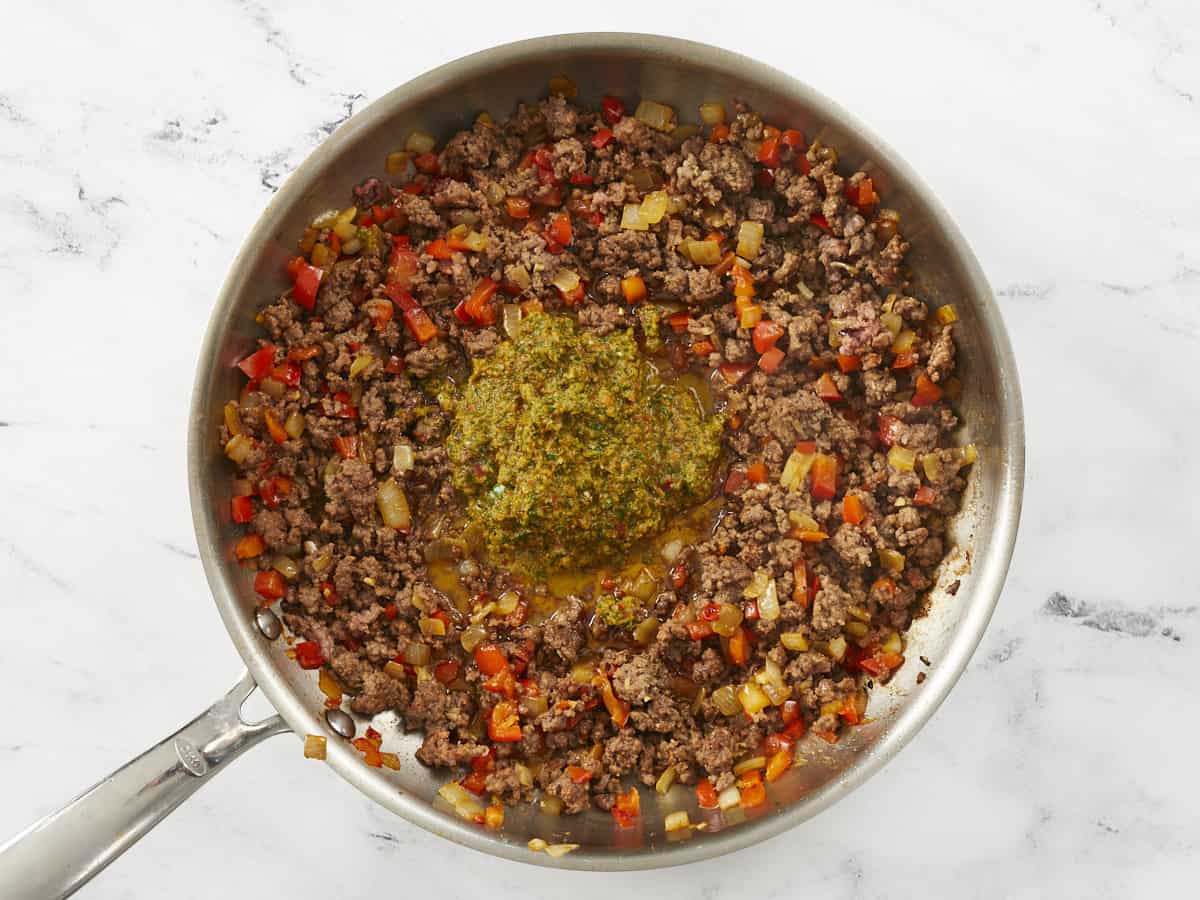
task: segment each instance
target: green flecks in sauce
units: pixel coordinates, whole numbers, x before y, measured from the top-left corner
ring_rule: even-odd
[[[682,384],[662,380],[639,350],[631,331],[601,337],[583,330],[567,317],[538,313],[527,316],[516,339],[501,344],[489,358],[480,360],[454,406],[455,418],[447,443],[453,483],[468,499],[468,519],[479,528],[492,559],[538,577],[563,568],[580,568],[615,560],[642,538],[662,530],[676,513],[708,497],[723,430],[722,416],[705,416],[692,392]]]

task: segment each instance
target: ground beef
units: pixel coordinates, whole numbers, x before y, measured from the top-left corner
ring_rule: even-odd
[[[553,96],[498,124],[482,116],[433,155],[359,182],[350,199],[362,212],[354,236],[314,227],[302,249],[323,270],[312,304],[297,292],[265,299],[261,317],[269,361],[232,408],[219,437],[237,468],[234,515],[247,524],[243,553],[260,573],[265,601],[277,597],[301,664],[324,663],[357,714],[397,711],[407,727],[426,732],[417,760],[466,773],[474,761],[487,793],[509,803],[554,796],[567,813],[614,805],[627,777],[652,785],[669,766],[686,786],[706,776],[719,790],[734,783],[733,766],[785,727],[784,706],[725,716],[724,694],[778,666],[784,697],[796,701],[803,727],[832,742],[860,710],[867,679],[884,680],[899,658],[880,649],[905,630],[948,547],[947,521],[958,509],[969,457],[955,443],[953,325],[909,292],[905,238],[876,202],[855,208],[846,195],[862,198],[868,175],[838,171],[829,153],[784,142],[773,171],[758,162],[767,127],[753,111],[737,104],[727,137],[699,134],[680,142],[628,115],[612,122]],[[452,420],[454,387],[504,340],[515,310],[541,306],[602,335],[633,326],[660,371],[694,379],[700,397],[713,392],[726,417],[724,457],[713,477],[713,503],[671,566],[647,554],[649,585],[626,597],[629,620],[608,621],[596,612],[599,592],[623,592],[627,583],[605,571],[560,598],[472,555],[470,538],[445,531],[463,513],[443,444]],[[678,205],[643,231],[619,227],[624,206],[641,202],[650,190],[664,190]],[[763,225],[763,246],[737,279],[731,239],[746,221]],[[385,525],[379,502],[392,486],[402,490],[410,515],[406,527]],[[722,252],[717,266],[694,264],[687,243],[715,232]],[[553,283],[563,269],[578,274],[583,290],[564,295]],[[783,630],[806,636],[808,650],[789,650],[778,639]],[[891,446],[913,451],[913,470],[888,460]],[[272,568],[282,556],[296,564],[286,581]],[[625,300],[639,277],[647,300]],[[754,295],[734,303],[735,281]],[[481,290],[481,310],[462,302]],[[779,609],[767,616],[767,590]],[[641,303],[664,304],[651,316]]]

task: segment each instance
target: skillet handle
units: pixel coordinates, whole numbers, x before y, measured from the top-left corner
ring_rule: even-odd
[[[9,900],[45,900],[69,896],[121,854],[236,757],[269,736],[289,729],[278,715],[250,725],[239,716],[242,703],[257,686],[247,671],[232,690],[191,722],[116,771],[59,810],[44,817],[0,847],[0,896]]]

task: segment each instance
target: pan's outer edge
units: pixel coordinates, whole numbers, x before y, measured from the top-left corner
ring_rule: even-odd
[[[972,582],[977,603],[960,626],[960,635],[919,697],[892,728],[842,776],[805,802],[784,811],[696,841],[678,843],[652,853],[573,853],[555,861],[475,828],[453,822],[418,799],[385,792],[360,764],[345,765],[330,757],[339,774],[376,801],[422,828],[482,852],[522,862],[572,869],[625,871],[680,865],[714,857],[764,841],[807,820],[855,789],[900,751],[934,713],[959,678],[982,637],[1000,594],[1016,540],[1024,478],[1024,417],[1015,361],[1002,319],[982,269],[952,219],[928,187],[900,157],[852,115],[796,79],[748,57],[708,45],[663,36],[628,33],[574,33],[530,39],[478,52],[441,66],[389,92],[353,116],[307,158],[279,189],[247,236],[218,295],[200,351],[190,411],[187,468],[192,513],[201,560],[219,612],[234,643],[260,687],[286,721],[297,733],[318,730],[317,716],[274,674],[260,638],[223,578],[207,513],[208,501],[204,479],[206,436],[201,430],[205,399],[215,372],[220,331],[248,277],[257,247],[271,238],[282,211],[299,199],[313,172],[389,114],[398,103],[440,90],[446,83],[483,76],[495,67],[573,52],[629,52],[666,61],[685,59],[753,81],[769,92],[793,96],[874,148],[888,170],[927,205],[933,221],[962,265],[977,301],[980,320],[992,344],[1001,379],[997,412],[1001,425],[997,443],[1004,474],[994,504],[995,540],[974,558]]]

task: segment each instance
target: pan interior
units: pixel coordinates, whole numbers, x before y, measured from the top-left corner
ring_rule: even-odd
[[[935,710],[957,678],[978,642],[999,594],[1015,537],[1023,469],[1023,436],[1019,392],[1007,338],[981,269],[949,218],[905,164],[843,111],[784,74],[739,56],[702,45],[641,34],[562,35],[507,45],[448,64],[388,94],[349,120],[290,177],[248,236],[217,301],[201,354],[191,417],[189,475],[197,537],[217,606],[239,650],[264,691],[297,734],[329,734],[329,762],[339,773],[368,796],[417,825],[479,850],[527,862],[588,869],[634,869],[690,862],[756,843],[810,817],[855,787],[896,752]],[[499,835],[460,821],[433,800],[448,775],[419,766],[413,756],[421,735],[402,733],[395,713],[382,713],[371,722],[402,760],[399,772],[371,768],[327,727],[314,673],[303,671],[284,655],[284,641],[266,642],[254,625],[255,600],[250,580],[230,557],[236,533],[229,516],[229,473],[216,439],[222,404],[242,386],[235,362],[255,346],[255,311],[286,288],[284,268],[297,236],[316,214],[342,201],[362,178],[381,173],[384,158],[415,128],[445,139],[485,110],[499,120],[513,112],[518,101],[545,97],[550,76],[567,73],[579,87],[578,103],[596,105],[604,94],[655,99],[672,105],[685,121],[695,121],[700,102],[744,99],[771,121],[795,127],[837,148],[847,166],[866,168],[903,221],[914,250],[908,260],[917,278],[915,293],[934,303],[955,302],[959,315],[962,438],[981,450],[952,533],[956,547],[944,564],[927,613],[909,631],[908,662],[888,685],[871,691],[868,724],[853,729],[834,747],[809,737],[796,751],[808,760],[774,784],[766,805],[713,818],[707,830],[677,842],[662,832],[665,813],[686,807],[693,822],[709,820],[682,787],[661,800],[643,790],[641,827],[617,830],[609,814],[593,810],[576,817],[548,817],[532,809],[510,809]],[[579,843],[581,848],[557,861],[526,850],[532,837]]]

